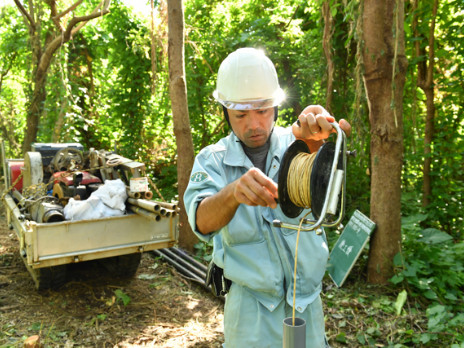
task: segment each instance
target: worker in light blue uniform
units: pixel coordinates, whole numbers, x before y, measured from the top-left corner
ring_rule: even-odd
[[[184,201],[190,223],[197,236],[204,241],[214,240],[213,262],[224,271],[224,276],[232,282],[226,298],[224,313],[224,335],[226,348],[247,347],[282,347],[283,320],[292,316],[293,306],[294,259],[296,247],[297,231],[273,227],[273,219],[298,224],[305,211],[298,218],[290,219],[284,215],[278,204],[277,185],[280,165],[285,151],[296,138],[304,140],[312,151],[316,151],[333,130],[330,123],[336,121],[321,106],[308,106],[299,117],[299,122],[288,128],[273,127],[277,116],[277,107],[283,100],[283,92],[280,88],[274,66],[262,51],[251,48],[242,48],[230,54],[222,63],[218,73],[217,89],[214,96],[223,106],[225,116],[233,132],[215,144],[205,147],[196,157],[189,183],[184,196]],[[328,256],[328,248],[324,234],[318,235],[313,232],[302,232],[299,237],[295,301],[295,314],[306,321],[306,347],[326,347],[324,319],[320,294]],[[350,125],[341,119],[339,127],[349,132]]]

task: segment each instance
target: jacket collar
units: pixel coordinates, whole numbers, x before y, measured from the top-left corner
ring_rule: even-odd
[[[239,139],[232,131],[225,139],[226,141],[226,153],[224,159],[225,165],[251,168],[253,165],[250,160],[246,155]],[[275,127],[271,135],[271,142],[268,155],[268,163],[269,161],[269,153],[273,155],[278,161],[280,164],[280,158],[282,154],[280,152],[280,142],[278,134],[280,132],[280,128]]]
[[[224,160],[225,164],[230,166],[249,167],[253,167],[251,162],[246,155],[243,149],[239,138],[232,131],[226,138],[226,152]]]

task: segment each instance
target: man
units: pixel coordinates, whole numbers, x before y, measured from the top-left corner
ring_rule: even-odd
[[[223,107],[225,116],[232,130],[231,134],[218,142],[203,149],[196,157],[190,181],[184,196],[184,200],[191,226],[200,239],[207,241],[213,238],[213,262],[224,270],[224,275],[232,284],[226,297],[224,324],[225,348],[255,347],[282,347],[283,319],[292,316],[293,294],[293,272],[297,231],[273,227],[272,220],[277,219],[298,225],[300,218],[290,219],[284,215],[278,203],[278,192],[277,187],[279,168],[284,152],[296,138],[304,140],[312,152],[317,150],[334,129],[330,123],[336,121],[320,106],[308,106],[290,128],[273,127],[277,116],[277,108],[284,98],[273,63],[259,50],[251,48],[242,48],[230,54],[222,63],[218,71],[217,86],[214,96]],[[307,347],[325,347],[324,319],[320,294],[328,253],[325,236],[309,232],[302,232],[299,239],[295,309],[298,317],[306,321]],[[349,133],[351,127],[346,121],[340,120],[340,127]]]

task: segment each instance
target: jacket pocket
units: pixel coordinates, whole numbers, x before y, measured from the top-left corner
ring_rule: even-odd
[[[273,262],[268,250],[267,243],[264,241],[259,243],[243,244],[231,246],[225,246],[224,260],[225,266],[224,271],[225,276],[232,281],[256,291],[270,293],[277,295],[283,284],[283,271],[280,265]]]

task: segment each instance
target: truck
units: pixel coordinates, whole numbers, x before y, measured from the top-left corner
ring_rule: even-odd
[[[153,194],[148,183],[154,184],[146,175],[145,164],[121,156],[112,151],[90,149],[86,152],[80,143],[34,143],[30,152],[26,152],[23,159],[5,159],[5,146],[2,142],[2,160],[4,180],[2,199],[6,212],[6,218],[9,228],[14,230],[19,244],[20,255],[38,290],[57,288],[66,283],[70,264],[91,261],[100,262],[107,270],[110,275],[117,277],[131,277],[135,275],[143,252],[172,247],[178,242],[178,210],[176,202],[169,203],[153,200]],[[65,212],[72,204],[95,202],[96,193],[101,191],[111,183],[116,182],[125,184],[124,209],[117,214],[112,213],[89,217],[85,215],[97,211],[92,205],[84,206],[84,216],[80,219],[70,218]],[[106,209],[107,203],[102,202]]]

